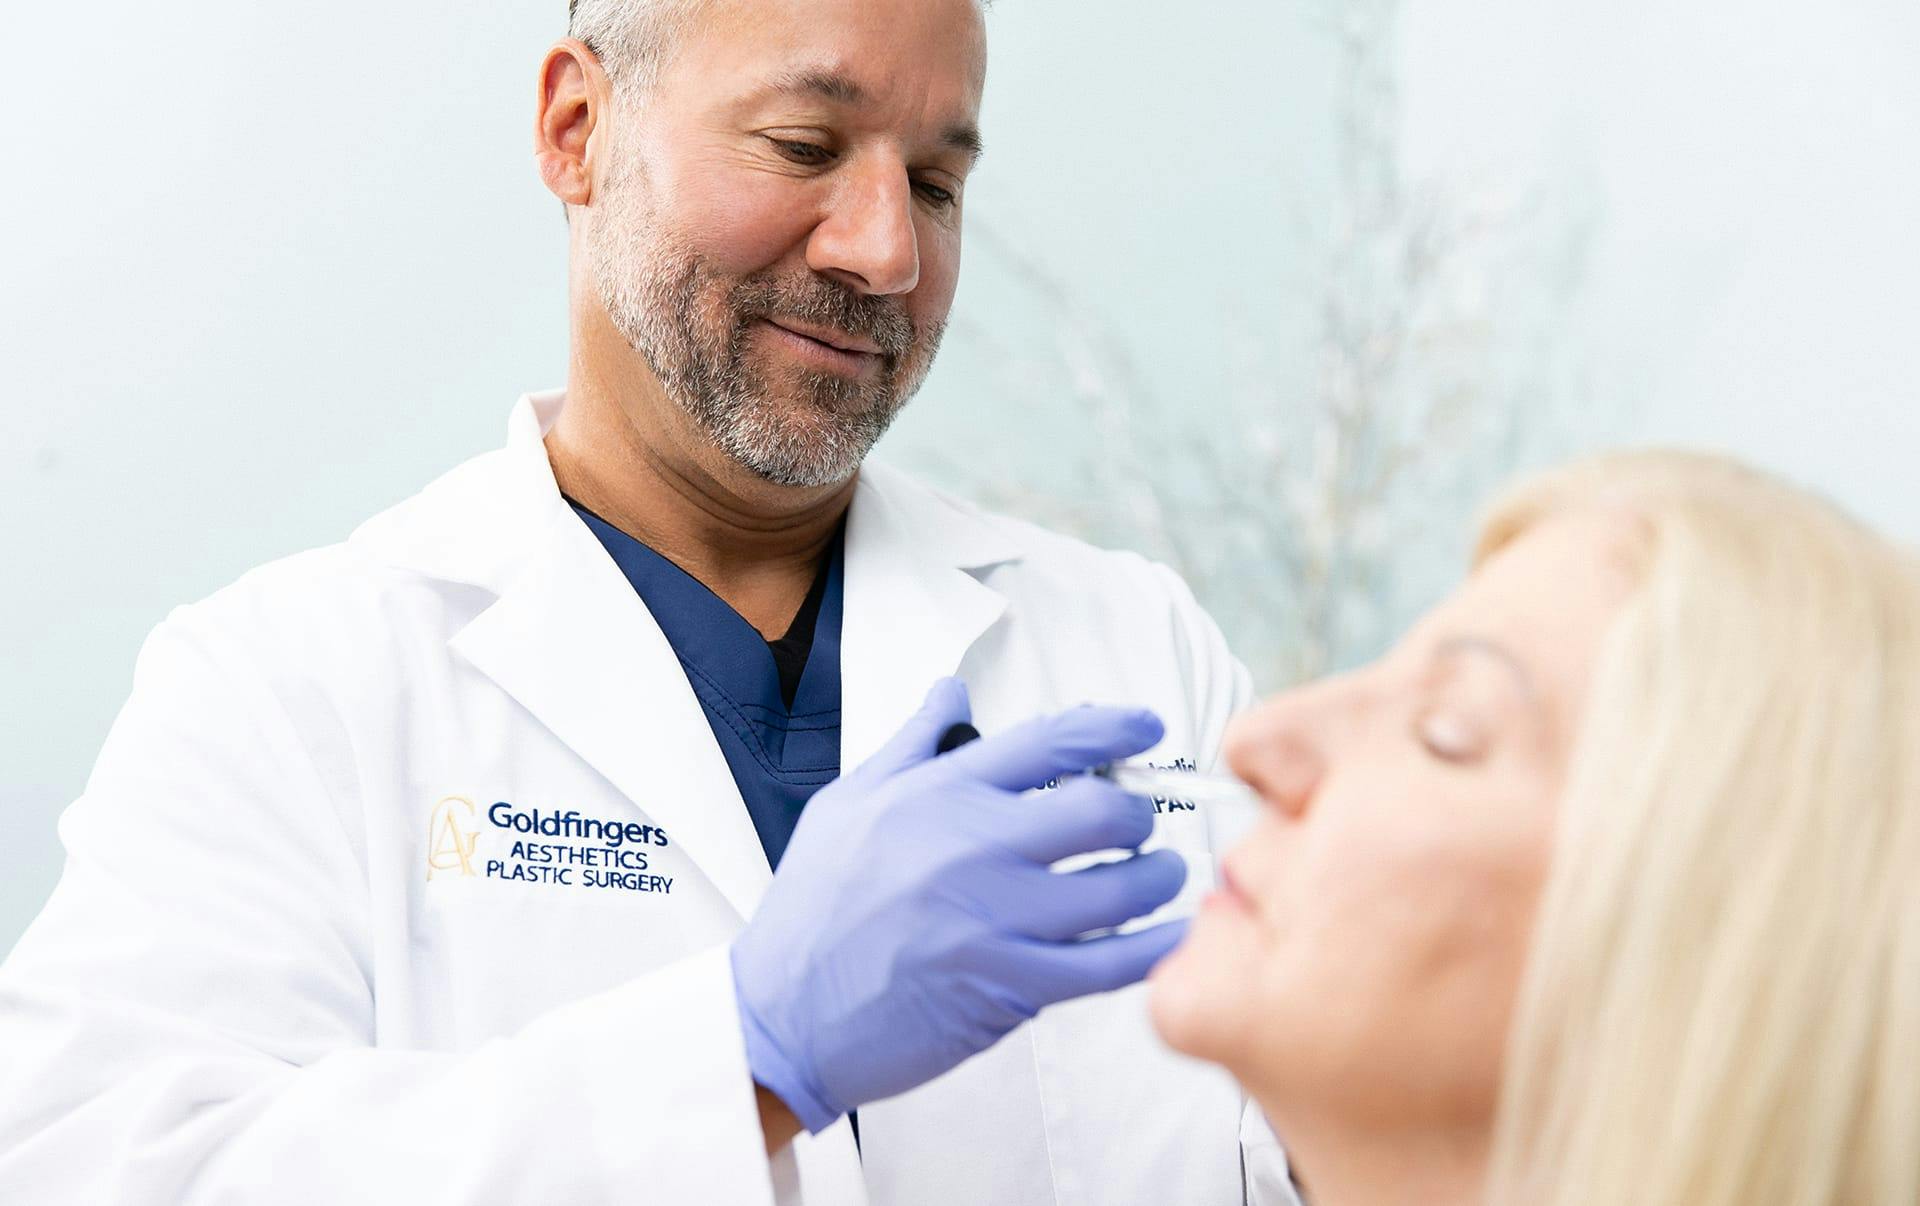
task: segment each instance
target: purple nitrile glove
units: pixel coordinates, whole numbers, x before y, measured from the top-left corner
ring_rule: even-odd
[[[1133,984],[1179,941],[1186,923],[1173,922],[1126,934],[1078,938],[1151,912],[1175,897],[1185,878],[1184,861],[1173,851],[1160,851],[1061,874],[1049,865],[1080,852],[1137,847],[1153,832],[1152,804],[1095,778],[1076,778],[1040,797],[1020,792],[1146,750],[1161,738],[1163,725],[1150,711],[1088,706],[1041,718],[936,757],[944,731],[970,717],[964,686],[956,679],[937,682],[921,709],[878,754],[820,791],[806,807],[766,896],[730,951],[748,1060],[755,1080],[782,1099],[809,1131],[817,1132],[857,1106],[915,1088],[989,1046],[1050,1003]]]

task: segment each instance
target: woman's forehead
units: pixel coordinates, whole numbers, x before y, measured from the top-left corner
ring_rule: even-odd
[[[1463,640],[1494,640],[1550,695],[1584,687],[1600,640],[1634,585],[1623,550],[1638,534],[1631,522],[1618,513],[1582,510],[1553,516],[1533,525],[1481,564],[1458,590],[1428,615],[1417,630],[1430,645]]]

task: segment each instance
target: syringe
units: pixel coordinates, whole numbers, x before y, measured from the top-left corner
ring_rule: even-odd
[[[1127,792],[1152,798],[1196,804],[1221,804],[1254,807],[1260,802],[1257,794],[1243,782],[1232,777],[1122,762],[1105,764],[1093,769],[1092,773],[1113,783]]]
[[[1259,796],[1244,783],[1232,777],[1133,763],[1115,762],[1093,767],[1090,773],[1105,779],[1128,792],[1153,798],[1192,804],[1223,804],[1248,809],[1257,808]],[[937,753],[946,753],[979,738],[980,732],[970,723],[960,722],[949,727],[938,740]]]
[[[1232,777],[1159,767],[1148,764],[1117,762],[1096,766],[1088,773],[1101,777],[1128,792],[1155,799],[1207,806],[1200,814],[1205,830],[1210,865],[1216,882],[1219,875],[1219,861],[1227,846],[1247,828],[1257,815],[1259,796],[1246,784]],[[936,750],[943,754],[979,738],[979,732],[971,723],[961,722],[950,726],[940,737]]]

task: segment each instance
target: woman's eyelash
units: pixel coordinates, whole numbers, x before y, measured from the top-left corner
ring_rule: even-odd
[[[1470,724],[1443,712],[1426,712],[1417,717],[1414,724],[1416,738],[1425,749],[1435,757],[1447,762],[1461,764],[1477,760],[1485,751],[1485,742],[1482,735]]]

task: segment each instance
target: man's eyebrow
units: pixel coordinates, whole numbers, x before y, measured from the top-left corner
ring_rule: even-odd
[[[799,68],[780,73],[769,82],[767,90],[773,93],[811,95],[839,104],[852,106],[861,104],[869,98],[866,90],[854,79],[842,72],[828,68]],[[965,154],[970,162],[977,161],[984,152],[984,141],[975,123],[963,121],[951,124],[941,131],[940,140],[941,146]]]
[[[857,105],[866,99],[865,90],[852,78],[838,71],[819,68],[806,68],[787,71],[773,78],[768,87],[773,92],[811,94],[842,104]]]
[[[977,127],[972,122],[961,122],[947,127],[942,133],[941,140],[943,145],[951,149],[958,150],[966,154],[970,162],[977,162],[984,152],[984,141]]]
[[[1511,672],[1523,694],[1534,703],[1543,703],[1543,697],[1533,677],[1521,659],[1505,646],[1489,638],[1473,636],[1456,636],[1440,642],[1434,649],[1434,659],[1466,652],[1476,652],[1489,656],[1503,665]]]

